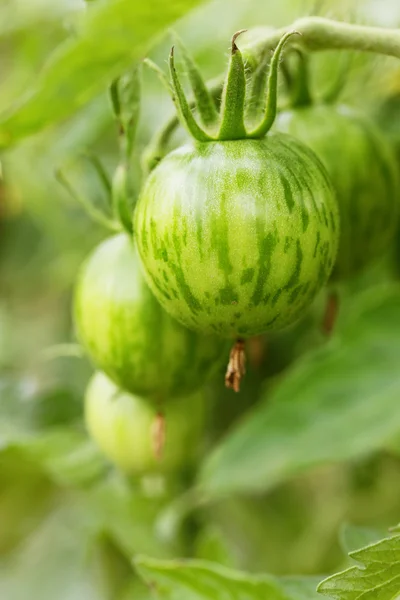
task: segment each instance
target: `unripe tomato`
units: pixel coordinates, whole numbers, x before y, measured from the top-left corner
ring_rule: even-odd
[[[341,236],[337,259],[333,273],[334,278],[349,277],[378,257],[388,248],[394,237],[399,209],[398,186],[395,161],[392,149],[373,122],[347,107],[328,105],[310,105],[281,113],[276,123],[277,128],[294,136],[314,150],[324,163],[336,188],[341,220]]]
[[[201,392],[197,392],[188,397],[181,397],[167,401],[164,412],[166,431],[165,445],[160,461],[155,456],[152,440],[152,428],[156,414],[154,406],[147,399],[122,391],[103,373],[97,372],[90,381],[85,394],[85,419],[88,432],[107,458],[123,471],[127,473],[141,474],[153,471],[170,471],[182,468],[191,464],[198,454],[203,422],[203,400]]]
[[[143,278],[134,244],[126,234],[119,234],[101,243],[89,257],[82,267],[75,291],[74,307],[75,325],[79,339],[96,366],[103,371],[117,384],[128,391],[161,399],[168,396],[184,395],[198,388],[207,380],[226,358],[224,342],[217,338],[198,335],[186,329],[165,313],[149,289]]]
[[[137,206],[134,223],[139,252],[145,268],[149,284],[159,301],[171,315],[192,329],[229,337],[247,337],[288,325],[299,318],[329,277],[336,257],[339,233],[338,210],[331,183],[323,166],[313,152],[293,138],[282,134],[269,135],[264,139],[246,139],[198,143],[180,148],[168,155],[151,173],[145,185]]]

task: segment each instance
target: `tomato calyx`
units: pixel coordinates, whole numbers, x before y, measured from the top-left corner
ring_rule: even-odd
[[[275,49],[270,62],[268,78],[265,64],[257,70],[250,82],[246,82],[245,67],[242,54],[236,43],[237,38],[246,30],[242,30],[235,33],[231,42],[231,55],[223,89],[222,99],[219,114],[213,108],[210,112],[210,106],[215,106],[202,78],[194,64],[190,59],[182,46],[181,49],[188,72],[196,102],[196,106],[202,125],[200,125],[193,114],[175,67],[175,52],[174,45],[171,49],[169,60],[173,98],[181,121],[194,139],[200,142],[221,141],[263,138],[271,128],[275,119],[277,110],[277,88],[279,63],[283,49],[289,39],[294,35],[302,35],[297,31],[291,31],[284,34]],[[253,119],[248,122],[248,115],[253,111],[245,98],[250,98],[250,102],[256,101],[257,105],[261,107],[260,114],[252,115]],[[267,88],[266,99],[264,92]]]

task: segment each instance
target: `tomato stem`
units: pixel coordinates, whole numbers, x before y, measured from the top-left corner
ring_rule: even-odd
[[[165,416],[163,412],[159,411],[156,415],[153,422],[151,430],[153,453],[156,460],[161,462],[163,455],[165,445],[166,437],[166,421]]]
[[[242,377],[246,374],[245,364],[246,360],[245,349],[245,340],[238,338],[231,350],[229,361],[225,377],[225,384],[228,389],[232,389],[236,392],[240,392],[240,384]]]
[[[327,299],[325,311],[322,324],[322,330],[325,335],[330,336],[335,326],[339,310],[339,296],[336,290],[330,290],[329,294]]]
[[[256,43],[252,41],[250,29],[247,44],[242,45],[242,52],[245,57],[249,56],[254,62],[259,62],[259,58],[267,48],[274,48],[284,34],[289,31],[296,30],[301,33],[303,37],[298,41],[303,48],[310,51],[333,50],[354,50],[377,53],[400,58],[400,29],[375,27],[345,23],[321,17],[312,16],[299,19],[288,27],[272,30],[266,30],[263,36],[258,35]]]

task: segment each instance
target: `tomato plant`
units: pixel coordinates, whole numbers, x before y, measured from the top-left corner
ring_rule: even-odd
[[[9,0],[0,4],[1,83],[0,87],[0,598],[7,600],[149,600],[153,598],[195,600],[318,600],[320,593],[338,600],[393,600],[400,595],[400,535],[392,525],[399,521],[400,473],[400,307],[398,226],[396,214],[399,192],[390,144],[398,151],[398,91],[400,47],[400,7],[395,0],[362,0],[350,14],[348,0],[319,2],[318,16],[304,16],[310,7],[291,0],[270,4],[263,1],[133,0]],[[226,42],[236,29],[231,45],[225,77]],[[340,101],[333,98],[342,66]],[[347,552],[357,562],[344,571]],[[307,61],[312,63],[312,87],[308,86]],[[181,69],[191,87],[182,86]]]
[[[220,365],[225,355],[225,343],[214,336],[206,336],[189,331],[166,314],[152,294],[143,277],[133,242],[124,232],[102,242],[91,254],[82,267],[76,286],[74,305],[75,323],[78,336],[96,366],[104,371],[117,384],[132,393],[150,396],[159,401],[166,397],[187,394],[204,384]]]

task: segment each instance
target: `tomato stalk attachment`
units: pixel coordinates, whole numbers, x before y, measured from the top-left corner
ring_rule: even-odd
[[[225,384],[228,389],[232,389],[236,392],[240,392],[240,384],[242,377],[246,374],[245,364],[246,360],[245,349],[245,340],[238,338],[231,350],[229,361],[225,377]]]
[[[152,444],[153,454],[157,461],[161,461],[162,460],[166,439],[166,421],[164,413],[160,410],[155,416],[151,429]]]
[[[323,316],[322,327],[322,332],[327,336],[331,335],[335,326],[339,311],[339,293],[335,290],[331,290],[327,298],[326,302],[325,311]]]
[[[196,102],[196,107],[203,125],[212,125],[212,127],[203,127],[197,122],[182,86],[175,65],[175,52],[172,46],[169,62],[173,97],[181,121],[189,132],[197,141],[202,142],[245,139],[250,138],[260,138],[267,134],[275,119],[277,107],[277,84],[279,63],[284,46],[292,35],[301,35],[296,31],[291,31],[284,34],[276,47],[271,59],[268,80],[268,89],[264,112],[258,125],[251,130],[246,122],[246,117],[249,113],[248,98],[253,102],[255,89],[260,94],[264,92],[265,84],[265,77],[263,72],[257,71],[254,75],[256,83],[252,86],[252,95],[249,87],[252,83],[247,84],[243,57],[236,43],[238,36],[246,30],[241,30],[232,36],[231,53],[228,71],[225,81],[219,115],[219,130],[215,133],[214,111],[209,112],[211,99],[205,93],[205,85],[199,73],[192,63],[188,62],[188,56],[184,51],[184,57]],[[259,104],[259,95],[256,100]]]

